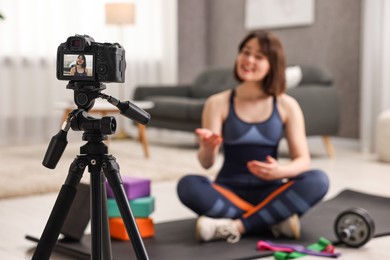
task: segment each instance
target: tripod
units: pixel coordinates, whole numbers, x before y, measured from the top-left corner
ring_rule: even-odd
[[[82,139],[88,143],[80,147],[80,155],[71,163],[67,177],[61,189],[32,258],[34,260],[42,260],[49,259],[67,215],[77,192],[77,187],[87,166],[90,173],[91,199],[91,259],[112,259],[112,254],[108,222],[105,179],[112,189],[137,259],[149,259],[123,188],[118,164],[114,156],[108,154],[108,147],[102,142],[111,134],[115,133],[116,127],[116,121],[114,117],[103,117],[99,119],[93,118],[87,113],[93,106],[95,98],[101,97],[117,107],[123,115],[142,124],[146,124],[150,118],[149,114],[128,101],[122,102],[101,92],[106,86],[98,82],[70,82],[66,87],[74,90],[74,100],[78,108],[71,112],[57,135],[53,136],[45,155],[43,162],[43,166],[54,169],[67,145],[66,135],[70,128],[76,131],[84,131]]]

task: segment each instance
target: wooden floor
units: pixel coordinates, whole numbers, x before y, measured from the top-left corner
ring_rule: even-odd
[[[51,194],[0,200],[0,259],[13,260],[30,259],[36,244],[25,239],[26,234],[40,237],[58,193]],[[335,158],[329,159],[326,153],[318,154],[313,157],[313,168],[322,168],[328,173],[331,180],[331,186],[327,198],[332,197],[343,189],[350,188],[369,193],[390,197],[390,190],[388,186],[390,182],[390,164],[378,163],[372,155],[362,155],[353,147],[343,145],[336,142],[335,147],[336,153]],[[156,199],[156,210],[151,216],[156,223],[196,216],[179,203],[176,193],[176,181],[152,183],[152,193]],[[355,260],[366,259],[390,259],[390,252],[388,248],[390,237],[374,238],[361,249],[337,248],[342,254],[341,259],[351,259]],[[72,259],[65,256],[53,253],[52,259]],[[304,259],[323,259],[309,256]],[[274,258],[262,258],[270,260]]]

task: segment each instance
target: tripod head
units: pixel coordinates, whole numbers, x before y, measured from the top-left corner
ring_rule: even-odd
[[[67,89],[74,89],[74,101],[77,106],[77,109],[73,110],[68,116],[61,129],[57,134],[53,136],[46,151],[46,153],[42,163],[46,168],[54,169],[61,157],[67,145],[67,134],[70,129],[77,131],[84,131],[82,139],[89,142],[101,142],[107,139],[107,135],[115,134],[117,124],[114,116],[110,116],[99,118],[95,118],[89,115],[88,113],[93,107],[96,98],[106,99],[110,103],[118,108],[121,114],[130,119],[144,125],[148,123],[150,119],[150,114],[129,101],[125,101],[123,102],[111,96],[102,93],[101,91],[106,89],[106,85],[99,82],[88,82],[70,81],[67,86]]]

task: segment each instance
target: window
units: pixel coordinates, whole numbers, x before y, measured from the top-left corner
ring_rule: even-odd
[[[65,42],[69,36],[77,34],[86,34],[92,36],[96,42],[120,42],[126,50],[127,69],[125,86],[119,86],[107,87],[107,94],[118,96],[121,92],[123,98],[130,99],[136,84],[176,83],[177,24],[176,20],[177,0],[132,0],[135,6],[135,24],[121,27],[105,24],[105,4],[114,1],[110,0],[86,0],[82,1],[72,0],[0,0],[0,12],[6,18],[0,21],[0,86],[2,93],[0,97],[0,145],[8,140],[13,143],[12,135],[20,142],[34,138],[27,130],[13,131],[14,128],[31,130],[31,121],[43,128],[35,131],[37,135],[41,135],[39,139],[46,139],[58,130],[58,121],[51,127],[42,127],[45,123],[60,119],[61,110],[55,112],[54,103],[58,101],[72,100],[74,94],[69,90],[64,89],[67,83],[56,79],[56,55],[59,44]]]

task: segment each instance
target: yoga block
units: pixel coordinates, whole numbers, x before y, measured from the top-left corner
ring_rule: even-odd
[[[151,183],[149,179],[139,178],[126,176],[122,176],[123,186],[128,200],[129,200],[142,197],[146,197],[150,195],[150,183]],[[107,193],[107,197],[111,198],[115,198],[112,190],[107,181],[106,183]]]
[[[129,200],[130,207],[132,211],[134,217],[144,218],[147,217],[154,211],[155,207],[155,200],[153,196],[148,196],[150,197],[136,198],[138,199]],[[107,200],[108,212],[108,217],[113,217],[113,218],[117,217],[121,217],[121,215],[118,206],[114,198],[108,198]]]
[[[129,240],[129,237],[126,230],[125,225],[122,218],[110,218],[109,220],[110,232],[111,237],[119,240],[123,240],[124,241]],[[155,230],[153,220],[150,218],[135,218],[136,223],[140,234],[141,238],[146,238],[153,237],[155,233]]]
[[[135,217],[143,218],[147,218],[150,214],[154,212],[155,206],[155,200],[153,196],[149,196],[149,197],[138,198],[133,200],[130,200],[130,206]]]

